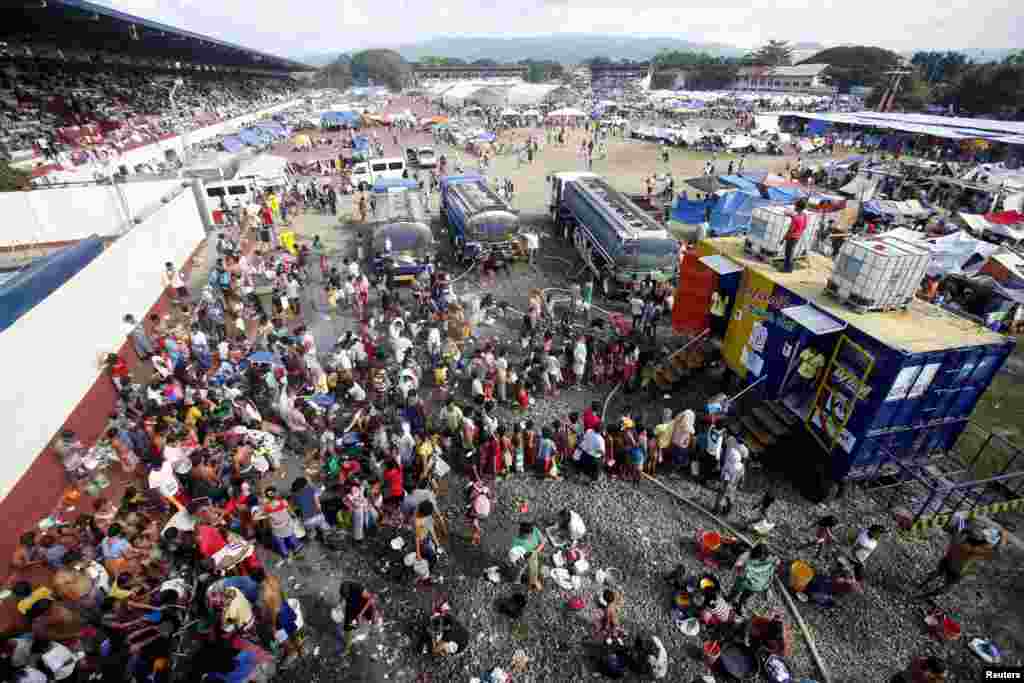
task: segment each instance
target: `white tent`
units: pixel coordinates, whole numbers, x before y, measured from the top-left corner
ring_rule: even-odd
[[[555,117],[578,118],[587,116],[587,114],[581,110],[575,108],[567,107],[549,112],[547,116],[550,118]]]
[[[261,154],[240,162],[235,178],[253,178],[259,181],[280,181],[284,179],[288,160],[282,157],[268,154]]]

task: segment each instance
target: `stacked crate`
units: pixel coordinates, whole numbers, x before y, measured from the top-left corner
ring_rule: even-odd
[[[836,265],[826,288],[830,294],[856,308],[866,310],[890,310],[904,308],[911,303],[926,274],[931,255],[928,250],[899,239],[883,236],[870,239],[854,238],[847,240],[836,259]]]
[[[753,208],[745,248],[748,252],[763,259],[784,258],[785,251],[784,246],[785,237],[790,227],[791,210],[784,207],[769,206]],[[793,257],[795,259],[803,257],[814,243],[821,224],[821,214],[814,212],[805,212],[807,219],[807,226],[796,246]]]

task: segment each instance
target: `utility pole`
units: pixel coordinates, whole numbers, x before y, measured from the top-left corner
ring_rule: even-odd
[[[880,99],[877,107],[877,111],[884,112],[891,110],[893,104],[897,93],[904,77],[911,74],[912,70],[904,68],[897,68],[884,73],[891,78],[888,86]]]

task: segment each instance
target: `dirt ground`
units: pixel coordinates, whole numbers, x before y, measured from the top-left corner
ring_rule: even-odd
[[[440,571],[447,581],[441,589],[455,601],[475,640],[470,655],[445,664],[432,663],[411,651],[411,639],[432,595],[410,590],[407,580],[393,580],[383,563],[401,561],[383,540],[334,556],[313,551],[305,563],[277,569],[307,610],[310,629],[309,655],[278,681],[413,681],[464,681],[496,666],[507,666],[513,648],[524,648],[534,661],[519,681],[578,681],[590,676],[581,643],[589,638],[590,624],[563,612],[564,596],[546,594],[536,608],[538,619],[525,636],[495,618],[491,603],[498,592],[480,578],[481,568],[501,561],[518,515],[518,500],[529,496],[533,516],[550,516],[567,503],[580,506],[592,528],[592,542],[599,561],[622,563],[624,557],[635,557],[635,581],[628,584],[627,626],[655,623],[671,652],[670,680],[689,683],[702,667],[687,653],[690,646],[672,627],[663,600],[659,575],[679,561],[695,565],[690,544],[694,531],[710,521],[677,506],[662,492],[615,483],[597,492],[571,480],[549,487],[530,478],[499,484],[500,507],[485,534],[485,546],[476,550],[457,540]],[[863,683],[886,680],[914,655],[938,654],[950,661],[959,681],[974,680],[979,668],[964,643],[976,635],[994,638],[1012,662],[1021,656],[1024,621],[1019,554],[1006,553],[974,582],[943,599],[941,604],[963,622],[966,638],[956,643],[938,643],[923,630],[922,619],[929,606],[907,600],[912,585],[942,556],[943,536],[937,534],[922,540],[891,538],[868,591],[835,612],[801,607],[836,683]],[[576,152],[583,132],[575,132],[565,147],[545,145],[532,164],[521,165],[514,155],[494,159],[488,175],[511,178],[515,186],[514,206],[521,211],[525,227],[542,234],[542,259],[538,270],[519,269],[489,292],[521,309],[529,287],[565,287],[577,266],[573,253],[548,233],[547,174],[586,167]],[[364,579],[371,588],[383,592],[385,617],[395,623],[348,657],[337,657],[329,614],[341,579]],[[623,191],[640,192],[645,176],[670,171],[678,181],[701,174],[707,155],[672,149],[668,166],[661,162],[658,145],[612,138],[607,160],[595,160],[593,169]],[[878,521],[892,526],[885,512],[864,496],[816,507],[805,502],[781,481],[776,492],[783,503],[775,538],[785,548],[808,533],[806,527],[822,514],[836,514],[851,527]],[[319,234],[334,262],[353,253],[353,239],[361,226],[349,223],[351,203],[343,200],[338,217],[307,214],[296,219],[295,228],[303,239]],[[354,325],[348,312],[328,311],[321,293],[315,290],[308,295],[309,321],[321,350],[329,349],[337,338]],[[538,420],[565,414],[607,396],[608,388],[566,393],[537,407]],[[613,409],[656,414],[665,403],[675,408],[694,401],[696,394],[637,406],[633,397],[618,398]],[[793,659],[798,679],[819,680],[799,634]],[[792,157],[749,157],[746,168],[779,172]],[[455,285],[459,294],[484,292],[476,273],[468,272]],[[708,504],[711,493],[677,480],[673,487]],[[485,336],[514,335],[514,327],[501,322],[480,332]],[[756,488],[740,495],[739,507],[752,507],[761,493]],[[636,533],[611,523],[615,516],[635,517]],[[455,479],[450,507],[459,517],[461,479]],[[439,150],[455,160],[457,152],[442,146]],[[471,156],[460,154],[465,166],[472,166]],[[728,158],[718,155],[720,173]],[[457,535],[465,533],[458,518]]]

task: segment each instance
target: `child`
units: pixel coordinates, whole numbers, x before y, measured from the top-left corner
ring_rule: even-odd
[[[537,451],[537,460],[543,475],[550,478],[558,478],[556,467],[554,476],[550,476],[555,461],[556,453],[556,446],[551,428],[543,429]]]
[[[285,561],[290,563],[294,557],[298,557],[302,548],[294,532],[293,519],[287,501],[278,495],[276,488],[272,486],[266,489],[265,493],[266,501],[262,507],[264,513],[268,516],[270,523],[274,548],[282,557]]]
[[[530,399],[525,382],[521,382],[518,384],[517,399],[517,410],[524,412],[529,409],[530,403]]]
[[[833,530],[838,524],[838,519],[832,515],[827,515],[817,520],[816,527],[815,540],[800,547],[805,548],[817,545],[816,557],[820,557],[826,546],[830,547],[835,542],[835,538]]]
[[[514,430],[512,439],[514,452],[514,467],[516,473],[523,473],[525,468],[525,436],[521,424],[517,422],[514,426]]]
[[[480,520],[489,516],[491,504],[488,488],[477,478],[470,484],[469,499],[469,504],[467,507],[467,520],[473,529],[473,533],[470,542],[473,545],[480,545],[482,534]]]

